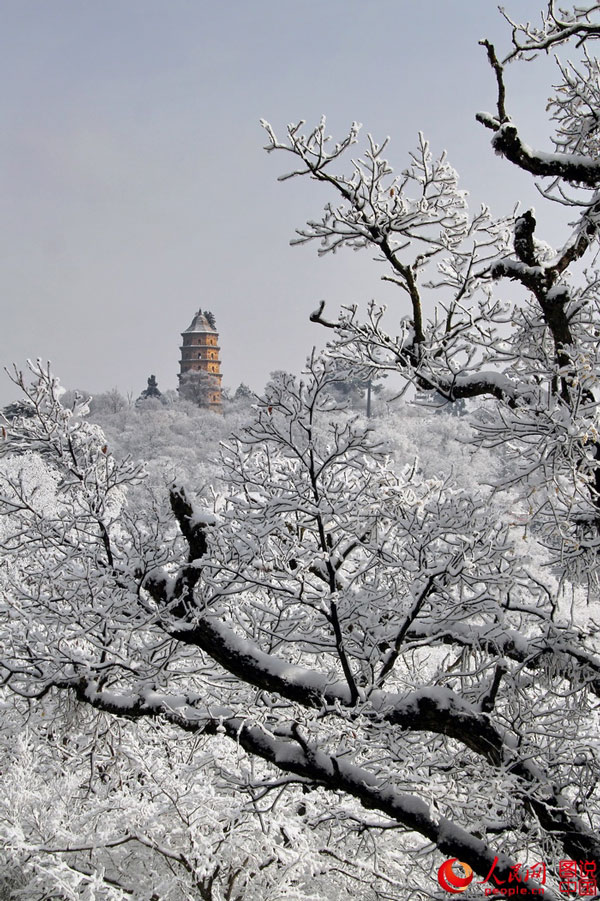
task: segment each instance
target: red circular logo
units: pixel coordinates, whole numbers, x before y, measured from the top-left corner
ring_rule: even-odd
[[[445,891],[455,894],[463,892],[470,884],[473,878],[473,869],[467,864],[460,861],[456,858],[452,858],[442,863],[438,870],[438,880],[439,884]],[[455,863],[462,867],[465,874],[464,876],[459,875],[452,869]]]

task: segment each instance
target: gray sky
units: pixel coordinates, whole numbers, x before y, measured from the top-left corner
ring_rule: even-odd
[[[506,212],[519,197],[537,205],[541,236],[556,242],[561,236],[551,209],[545,221],[529,180],[492,154],[488,133],[473,120],[476,110],[494,108],[494,82],[478,39],[486,35],[505,48],[509,34],[492,0],[229,0],[1,0],[0,71],[3,128],[0,139],[2,202],[0,361],[5,365],[39,356],[51,360],[64,385],[99,392],[114,387],[138,394],[154,371],[163,390],[176,387],[180,335],[199,307],[214,311],[221,338],[224,384],[234,387],[243,380],[259,390],[273,368],[298,369],[312,346],[326,337],[307,318],[322,297],[331,309],[376,297],[405,312],[393,288],[378,281],[380,272],[366,252],[316,258],[316,245],[289,248],[294,228],[319,213],[328,196],[321,186],[304,181],[276,183],[288,160],[264,153],[259,117],[267,118],[278,131],[301,117],[311,123],[327,113],[330,132],[340,137],[354,118],[378,138],[393,137],[387,156],[396,168],[403,168],[420,128],[436,152],[445,149],[474,200],[490,202],[495,212]],[[541,138],[548,69],[520,65],[509,72],[508,106],[530,140]],[[506,1],[519,17],[538,17],[539,5],[531,0]],[[0,405],[16,393],[5,377],[0,382]]]

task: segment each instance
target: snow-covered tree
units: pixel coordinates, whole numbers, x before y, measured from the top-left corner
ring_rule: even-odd
[[[236,749],[226,782],[253,803],[258,821],[277,822],[284,832],[283,848],[304,851],[306,868],[296,870],[279,897],[426,898],[438,891],[435,873],[444,856],[457,858],[495,888],[518,882],[519,898],[536,898],[546,877],[546,898],[559,897],[557,861],[573,860],[592,886],[600,868],[598,702],[600,687],[597,604],[600,486],[600,437],[598,433],[598,274],[592,269],[598,226],[595,62],[584,48],[600,31],[597,6],[560,14],[551,3],[539,29],[512,23],[512,51],[502,64],[490,42],[483,42],[497,86],[496,112],[479,114],[498,154],[539,178],[544,197],[564,204],[575,221],[570,239],[556,252],[538,239],[531,210],[498,222],[485,207],[471,214],[453,168],[420,137],[407,169],[396,178],[375,139],[345,173],[336,169],[358,138],[358,127],[331,146],[323,122],[307,135],[295,124],[282,142],[268,125],[269,149],[290,154],[293,176],[308,175],[335,193],[321,220],[310,221],[298,240],[320,240],[322,252],[372,246],[409,303],[409,314],[391,331],[384,310],[372,305],[365,322],[355,308],[330,321],[321,306],[312,318],[333,330],[327,358],[312,357],[302,378],[278,373],[255,405],[255,418],[222,448],[222,482],[196,498],[178,481],[169,490],[170,513],[147,489],[139,466],[116,461],[100,430],[61,405],[56,379],[38,364],[32,386],[17,374],[29,413],[2,426],[7,459],[1,479],[5,568],[2,581],[2,668],[7,689],[25,702],[52,700],[59,721],[61,695],[132,725],[158,724],[169,742],[197,739],[205,752]],[[422,474],[413,458],[392,460],[370,430],[338,409],[330,392],[344,364],[362,378],[393,370],[426,392],[448,400],[479,399],[475,440],[500,454],[489,486]],[[560,80],[549,106],[557,128],[553,152],[533,151],[508,115],[503,66],[560,46],[574,37],[581,59],[559,66]],[[508,278],[523,289],[521,299],[498,300],[496,287]],[[269,841],[278,879],[290,860]],[[258,897],[269,897],[261,878],[271,867],[256,865]],[[433,315],[426,316],[425,293],[440,297]],[[321,882],[328,858],[339,879]]]
[[[340,857],[329,823],[317,821],[322,800],[318,789],[301,793],[274,791],[272,797],[251,785],[250,771],[258,782],[259,769],[240,770],[241,751],[226,738],[213,739],[209,746],[201,736],[184,734],[161,722],[134,722],[95,712],[85,705],[61,703],[60,716],[49,696],[26,712],[21,704],[5,704],[0,742],[3,787],[0,796],[0,894],[1,898],[138,899],[161,901],[279,901],[283,896],[297,901],[350,898],[347,879],[335,891],[327,883],[332,861]],[[365,867],[348,861],[356,886],[365,881]]]
[[[342,169],[343,158],[358,144],[360,127],[356,122],[342,140],[332,144],[324,120],[307,133],[302,122],[289,126],[283,141],[265,121],[269,151],[291,155],[294,167],[281,180],[305,176],[324,184],[335,197],[326,204],[323,217],[298,230],[294,244],[318,240],[320,254],[370,246],[386,268],[383,278],[396,284],[408,301],[408,311],[391,321],[384,308],[372,302],[365,320],[356,307],[345,308],[336,320],[325,319],[323,301],[310,318],[335,332],[330,353],[370,374],[391,371],[453,403],[465,398],[488,399],[488,412],[481,426],[481,440],[491,445],[506,444],[514,456],[513,479],[523,481],[536,522],[561,563],[568,559],[577,570],[593,573],[600,525],[600,444],[597,431],[598,315],[598,272],[593,267],[598,238],[600,169],[597,158],[598,67],[585,46],[599,36],[598,5],[559,12],[551,1],[539,27],[511,22],[513,46],[503,65],[490,41],[482,41],[497,84],[496,112],[476,114],[479,122],[493,132],[492,149],[507,161],[537,177],[541,196],[565,206],[574,219],[568,240],[556,251],[536,236],[537,222],[532,210],[497,221],[485,205],[473,212],[444,153],[436,157],[422,134],[406,168],[396,176],[385,155],[389,141],[379,143],[369,135],[364,155],[348,161],[347,172]],[[558,65],[559,80],[548,105],[555,128],[553,152],[532,150],[509,115],[503,69],[508,61],[526,60],[566,42],[575,37],[579,61]],[[515,301],[499,299],[496,288],[509,279],[523,290]]]
[[[180,397],[191,402],[196,404],[201,407],[206,407],[209,405],[211,393],[220,387],[219,378],[213,374],[203,370],[197,371],[187,371],[180,376],[179,389],[179,393]]]

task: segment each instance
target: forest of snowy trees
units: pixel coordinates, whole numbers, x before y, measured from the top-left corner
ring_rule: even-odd
[[[454,169],[421,136],[404,169],[392,171],[386,142],[361,138],[356,124],[338,141],[328,139],[325,123],[289,125],[283,138],[266,122],[267,148],[288,178],[308,178],[327,203],[323,214],[298,230],[298,242],[318,241],[321,254],[347,247],[370,250],[399,290],[397,307],[314,311],[315,329],[328,329],[327,350],[310,355],[302,374],[276,373],[260,397],[237,399],[223,418],[179,403],[88,408],[86,398],[64,394],[54,373],[40,361],[12,375],[22,406],[0,429],[0,608],[2,695],[0,830],[0,898],[243,901],[391,901],[448,897],[453,885],[472,898],[494,891],[526,898],[595,897],[600,860],[599,638],[600,510],[600,276],[595,266],[600,219],[598,141],[600,72],[592,41],[600,36],[600,6],[559,11],[551,2],[538,27],[508,21],[509,48],[502,54],[485,41],[495,107],[477,117],[506,166],[506,195],[514,166],[532,175],[542,192],[541,208],[498,220],[486,207],[470,210]],[[537,151],[511,117],[503,73],[509,63],[527,72],[541,53],[564,53],[548,108],[554,131],[553,146]],[[402,380],[407,392],[368,420],[344,403],[340,384],[388,375]],[[559,205],[572,234],[558,250],[544,243],[544,213]]]

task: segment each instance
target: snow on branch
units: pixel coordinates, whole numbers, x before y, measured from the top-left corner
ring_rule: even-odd
[[[519,23],[510,18],[502,6],[500,11],[512,29],[512,39],[513,49],[506,58],[505,62],[520,58],[529,59],[540,51],[546,51],[573,38],[579,43],[600,37],[600,25],[592,19],[593,14],[600,13],[600,4],[591,4],[587,6],[576,6],[571,10],[559,9],[554,0],[549,0],[547,10],[541,12],[541,25],[536,25],[529,22]]]
[[[290,728],[285,737],[276,737],[260,726],[231,716],[227,713],[203,714],[186,719],[179,713],[173,713],[169,698],[141,703],[131,699],[107,696],[82,683],[78,690],[81,697],[99,709],[113,713],[118,711],[134,718],[145,715],[164,716],[183,728],[208,734],[223,732],[246,751],[267,761],[285,772],[291,772],[333,791],[344,792],[356,798],[369,809],[376,809],[429,839],[446,855],[456,855],[469,860],[474,870],[485,879],[495,865],[498,876],[508,876],[515,863],[504,854],[500,856],[485,842],[444,817],[432,816],[428,806],[420,799],[398,791],[388,785],[381,785],[367,770],[324,752],[300,735],[298,729]],[[519,897],[531,898],[538,897],[539,886],[530,880],[527,892]]]

